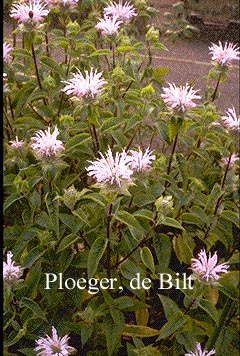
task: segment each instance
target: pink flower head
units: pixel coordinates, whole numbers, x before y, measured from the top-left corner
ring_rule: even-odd
[[[226,111],[227,116],[223,116],[221,117],[225,125],[229,128],[233,130],[239,130],[240,128],[240,116],[236,114],[236,111],[234,107],[230,108],[229,107],[227,113]]]
[[[118,32],[120,25],[124,22],[120,20],[115,16],[108,16],[104,15],[104,18],[98,20],[100,21],[95,25],[96,30],[97,29],[102,31],[100,32],[104,35],[110,35],[108,36],[117,35],[118,33]]]
[[[163,88],[164,93],[160,95],[162,96],[164,101],[167,106],[173,109],[176,109],[182,112],[185,112],[187,108],[194,107],[197,105],[192,101],[196,99],[201,99],[201,96],[195,94],[200,90],[193,90],[193,88],[187,84],[185,85],[187,86],[178,86],[178,87],[173,83],[174,84],[169,83],[169,88]]]
[[[68,5],[71,6],[77,6],[78,5],[78,1],[80,0],[62,0],[64,6]]]
[[[126,154],[125,149],[121,153],[117,152],[114,158],[110,147],[105,156],[100,152],[101,157],[94,161],[88,161],[92,164],[86,168],[89,176],[93,176],[99,183],[108,183],[112,186],[115,182],[119,188],[123,182],[125,183],[132,184],[131,176],[134,172],[130,169],[131,157]]]
[[[192,258],[194,259],[191,259],[192,263],[191,264],[191,268],[200,278],[202,280],[206,282],[217,281],[221,277],[217,274],[220,273],[228,273],[228,270],[229,266],[226,262],[219,265],[217,265],[217,259],[218,261],[217,253],[216,251],[212,257],[211,258],[211,254],[209,251],[209,257],[207,258],[206,252],[203,248],[198,255],[198,259]]]
[[[58,5],[69,6],[74,7],[78,5],[78,1],[80,0],[45,0],[45,2],[49,5]]]
[[[3,62],[6,63],[10,62],[12,59],[11,53],[13,48],[12,47],[11,45],[5,42],[3,42]]]
[[[83,75],[80,71],[81,70],[77,69],[78,73],[76,73],[72,74],[73,78],[63,82],[67,84],[62,90],[68,95],[72,95],[79,98],[83,97],[87,97],[94,98],[97,94],[101,92],[102,88],[107,82],[102,78],[102,74],[100,71],[98,74],[96,69],[94,72],[92,67],[90,71],[91,72],[85,71],[85,78]]]
[[[48,129],[44,131],[40,130],[30,139],[35,143],[31,144],[31,146],[37,153],[38,155],[50,157],[51,156],[56,156],[59,151],[64,150],[64,148],[62,142],[63,141],[57,140],[57,136],[59,135],[59,131],[56,126],[52,135],[50,132],[50,127],[48,127]]]
[[[130,0],[123,4],[122,1],[123,0],[119,0],[119,3],[113,2],[115,1],[110,2],[108,6],[104,7],[103,11],[104,15],[111,16],[118,18],[122,20],[127,20],[134,16],[137,16],[136,9],[130,4]]]
[[[155,155],[151,155],[152,153],[152,151],[150,152],[148,147],[144,154],[140,148],[139,149],[138,151],[130,150],[131,156],[131,162],[130,166],[134,171],[139,172],[146,171],[150,166],[153,160],[155,160]]]
[[[21,2],[13,4],[10,14],[10,17],[14,18],[16,20],[20,23],[34,23],[36,24],[45,20],[43,19],[48,15],[49,11],[49,10],[46,9],[47,4],[44,2],[40,0],[29,0],[27,3]]]
[[[229,162],[229,158],[222,158],[221,161],[226,167],[229,164],[229,168],[232,168],[233,167],[235,162],[238,160],[239,160],[239,156],[237,154],[233,153],[230,158],[230,162]]]
[[[19,141],[18,139],[18,135],[17,137],[16,135],[15,140],[11,141],[9,141],[9,143],[11,146],[11,147],[16,149],[20,148],[24,145],[24,141],[22,140]]]
[[[214,355],[216,351],[215,350],[211,350],[209,353],[206,349],[206,351],[202,351],[201,344],[199,343],[197,343],[196,347],[196,351],[194,352],[190,352],[184,355],[187,356],[210,356]]]
[[[239,54],[240,54],[239,49],[239,47],[238,47],[232,43],[225,42],[224,47],[221,42],[220,40],[218,45],[212,43],[212,46],[209,47],[209,51],[212,56],[211,60],[212,59],[215,63],[216,62],[222,66],[225,65],[230,65],[230,63],[234,60],[238,60],[240,59]]]
[[[46,334],[46,338],[40,337],[40,339],[36,340],[37,346],[34,350],[36,351],[37,355],[38,356],[67,356],[72,354],[75,353],[76,349],[68,345],[69,336],[67,335],[63,336],[62,338],[58,336],[57,331],[52,325],[52,338],[47,335]]]
[[[11,284],[17,281],[21,276],[23,272],[23,269],[19,266],[14,266],[15,262],[11,260],[13,256],[12,252],[9,251],[7,254],[7,262],[3,262],[3,278],[6,283]]]

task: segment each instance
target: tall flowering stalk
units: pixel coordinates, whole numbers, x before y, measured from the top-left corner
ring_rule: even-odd
[[[194,90],[189,84],[177,86],[175,83],[169,83],[169,87],[163,87],[163,93],[160,95],[163,99],[169,110],[173,112],[174,114],[182,116],[186,113],[188,109],[196,106],[195,100],[201,99],[201,96],[195,94],[200,90]],[[167,173],[169,176],[170,172],[173,158],[176,148],[178,139],[179,132],[177,132],[175,136],[168,165],[167,169]]]
[[[214,102],[216,98],[220,82],[223,75],[226,71],[233,61],[238,60],[240,59],[239,54],[240,54],[239,49],[239,47],[238,47],[232,43],[225,42],[224,46],[220,40],[218,44],[219,45],[211,43],[213,44],[209,47],[209,52],[212,56],[211,58],[214,64],[216,64],[219,71],[219,73],[216,85],[214,91],[212,95],[212,102]]]

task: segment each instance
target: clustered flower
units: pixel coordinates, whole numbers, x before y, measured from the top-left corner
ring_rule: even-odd
[[[37,356],[65,356],[70,355],[75,353],[76,349],[68,345],[69,336],[67,335],[66,335],[62,338],[58,336],[57,331],[52,325],[52,338],[49,336],[47,334],[45,338],[42,337],[36,341],[37,345],[35,349]]]
[[[139,147],[139,152],[131,150],[129,155],[124,149],[121,153],[117,152],[114,158],[112,151],[109,147],[105,156],[100,152],[101,157],[94,161],[88,161],[92,164],[86,168],[89,176],[93,176],[97,181],[99,183],[108,183],[111,185],[115,184],[119,187],[121,187],[122,183],[132,184],[132,176],[135,170],[137,172],[144,171],[150,167],[151,161],[155,159],[155,155],[151,155],[152,152],[149,152],[149,147],[144,154]]]
[[[15,262],[11,260],[13,256],[12,252],[9,251],[7,254],[7,262],[3,262],[3,276],[4,282],[6,282],[8,284],[12,284],[14,283],[22,276],[23,270],[21,267],[22,266],[14,266]]]
[[[100,30],[103,35],[107,35],[111,36],[112,35],[117,34],[121,24],[124,22],[118,19],[118,17],[114,16],[110,16],[104,15],[104,17],[100,19],[99,20],[99,21],[95,26],[96,29]]]
[[[144,154],[140,148],[139,147],[138,151],[130,150],[131,158],[131,167],[134,171],[138,172],[145,171],[150,167],[151,163],[151,161],[155,160],[155,155],[151,155],[152,152],[149,151],[149,147],[148,147],[145,152]]]
[[[9,63],[12,59],[11,53],[13,48],[12,47],[11,45],[5,42],[3,44],[3,62],[5,63]]]
[[[18,136],[17,137],[16,135],[15,140],[11,141],[9,141],[9,145],[10,144],[12,148],[16,149],[20,148],[24,145],[24,141],[22,140],[19,141]]]
[[[164,87],[163,90],[164,93],[162,94],[161,95],[165,103],[169,108],[176,109],[181,112],[185,112],[188,108],[194,107],[197,105],[192,101],[197,99],[201,99],[201,96],[195,94],[200,90],[194,90],[191,86],[187,84],[184,86],[177,86],[173,83],[169,83],[169,87],[168,88]]]
[[[208,258],[206,252],[203,248],[198,255],[198,259],[193,258],[191,261],[191,268],[201,280],[208,283],[209,282],[213,282],[218,281],[220,277],[218,274],[221,273],[228,273],[229,266],[226,262],[219,265],[217,265],[218,260],[217,253],[216,251],[212,257],[210,251]]]
[[[49,11],[50,10],[46,9],[47,4],[44,2],[40,0],[30,0],[26,3],[22,2],[14,3],[10,12],[10,17],[11,17],[18,21],[18,23],[31,23],[38,24],[38,23],[43,21],[46,16],[48,15]]]
[[[240,128],[240,116],[236,114],[236,111],[234,107],[230,108],[228,108],[228,111],[226,111],[227,116],[223,116],[221,117],[225,125],[230,129],[235,130],[239,130]]]
[[[35,143],[31,144],[31,146],[37,153],[38,155],[43,156],[49,157],[52,156],[56,156],[58,152],[64,150],[64,149],[62,141],[57,139],[58,134],[59,136],[59,131],[56,126],[52,135],[50,132],[50,127],[48,127],[48,129],[44,131],[42,130],[37,131],[35,135],[30,139]]]
[[[196,351],[194,352],[188,352],[188,353],[184,355],[187,356],[210,356],[214,355],[216,351],[215,350],[211,350],[210,352],[206,350],[204,351],[202,351],[201,344],[199,343],[197,343],[196,347]]]
[[[80,0],[45,0],[45,2],[49,5],[58,5],[69,6],[74,7],[78,5],[78,1]]]
[[[111,2],[103,9],[103,13],[108,16],[111,16],[119,18],[123,20],[127,19],[127,20],[134,16],[137,16],[136,9],[130,3],[130,1],[128,1],[124,4],[123,5],[122,0],[120,0],[118,4],[114,2]]]
[[[95,98],[96,95],[102,91],[103,86],[107,83],[102,77],[102,72],[97,73],[97,70],[94,71],[92,67],[90,71],[91,72],[85,71],[85,78],[79,69],[77,69],[77,73],[72,74],[73,78],[63,82],[67,84],[62,90],[68,95],[72,95],[75,97],[79,98],[84,97],[89,98]]]
[[[212,56],[212,60],[222,66],[226,65],[229,66],[233,60],[238,60],[240,59],[239,54],[240,54],[239,49],[239,47],[238,47],[232,43],[225,42],[224,47],[220,40],[218,45],[212,43],[212,46],[209,47],[209,51]]]
[[[119,0],[119,3],[114,2],[110,2],[107,6],[103,8],[103,17],[101,20],[99,17],[99,21],[96,25],[95,28],[99,30],[101,30],[102,35],[109,35],[107,36],[117,35],[121,24],[125,21],[127,21],[133,17],[133,16],[137,16],[136,9],[131,5],[129,1],[123,4],[121,0]]]

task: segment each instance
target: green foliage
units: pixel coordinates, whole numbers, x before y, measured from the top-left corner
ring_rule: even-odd
[[[4,261],[11,250],[15,264],[22,267],[22,277],[15,283],[4,283],[4,355],[35,355],[36,339],[50,333],[51,327],[55,326],[61,336],[69,333],[69,344],[76,348],[79,355],[135,355],[178,356],[194,349],[198,341],[209,350],[216,349],[216,355],[237,355],[237,348],[238,254],[237,241],[239,236],[238,185],[239,165],[237,159],[232,165],[229,160],[238,148],[237,135],[222,124],[220,112],[211,98],[215,88],[208,88],[200,104],[183,111],[169,109],[162,100],[162,90],[169,68],[152,66],[154,54],[167,49],[160,40],[161,31],[153,26],[146,26],[145,20],[157,13],[145,0],[134,0],[139,15],[123,25],[116,36],[103,36],[95,27],[105,1],[80,1],[77,8],[66,7],[64,12],[55,6],[50,12],[45,23],[34,28],[19,24],[12,35],[16,40],[12,53],[13,59],[3,66],[8,78],[4,82],[4,168]],[[144,152],[148,146],[155,156],[145,170],[134,171],[131,182],[100,182],[88,174],[87,168],[110,149],[113,153],[140,149]],[[71,97],[61,90],[77,69],[83,73],[91,68],[99,70],[106,82],[103,91],[95,96]],[[211,283],[196,276],[191,269],[191,260],[203,249],[213,255],[216,250],[219,263],[229,262],[229,271],[217,281]],[[52,131],[57,127],[64,150],[54,155],[39,155],[33,147],[33,137],[39,129]],[[169,35],[173,41],[194,31],[184,19],[184,2],[178,2],[166,16],[171,23]],[[208,83],[219,78],[218,87],[226,79],[229,68],[215,67],[208,72]],[[193,289],[185,288],[185,278],[194,275]],[[25,142],[19,147],[9,144],[17,137]],[[170,276],[160,289],[161,274]],[[140,42],[135,26],[144,33]],[[101,173],[109,169],[106,164]]]

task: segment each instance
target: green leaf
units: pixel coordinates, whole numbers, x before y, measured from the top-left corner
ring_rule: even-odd
[[[127,296],[121,296],[123,297],[116,298],[113,302],[116,309],[120,309],[121,311],[121,309],[132,308],[135,304],[132,298]]]
[[[21,306],[24,307],[29,308],[35,315],[41,319],[42,319],[47,322],[47,320],[45,314],[37,303],[31,299],[26,297],[23,297],[22,301],[21,299]]]
[[[156,341],[162,340],[168,337],[178,330],[178,329],[182,328],[187,321],[188,317],[188,316],[185,315],[180,311],[176,312],[175,312],[169,320],[163,326],[160,330],[159,332],[159,336]]]
[[[147,220],[152,221],[153,219],[153,212],[149,210],[145,209],[141,209],[133,213],[134,216],[143,218]]]
[[[181,216],[182,222],[188,224],[192,224],[196,225],[201,228],[203,227],[204,223],[196,214],[188,213],[183,213]]]
[[[162,272],[166,271],[170,261],[172,250],[172,245],[169,236],[165,234],[161,233],[159,234],[154,234],[153,239],[153,244],[158,261],[159,270]]]
[[[121,338],[121,335],[123,330],[124,324],[123,320],[119,320],[119,318],[117,323],[114,321],[110,315],[109,315],[105,317],[104,318],[104,329],[106,337],[107,343],[107,347],[108,355],[111,356],[119,344],[120,347]]]
[[[173,227],[179,229],[184,230],[184,229],[181,225],[176,219],[169,217],[165,217],[163,222],[161,223],[164,225]]]
[[[141,249],[140,254],[140,256],[144,264],[152,273],[153,275],[155,272],[155,267],[154,260],[152,254],[150,250],[147,246],[145,246]]]
[[[81,227],[82,226],[82,222],[75,216],[69,214],[61,213],[59,215],[60,220],[72,231],[72,232],[77,233]]]
[[[103,237],[99,237],[93,243],[89,252],[87,264],[88,270],[88,279],[92,278],[94,275],[98,267],[98,265],[106,249],[108,241],[104,238]]]
[[[34,264],[35,264],[37,260],[41,257],[47,252],[46,248],[43,248],[42,246],[39,246],[35,247],[31,250],[28,253],[28,254],[24,260],[22,265],[24,269],[25,268],[29,268]]]
[[[118,210],[114,215],[115,219],[125,224],[129,227],[132,228],[130,227],[137,229],[139,232],[139,234],[144,232],[142,227],[135,217],[131,214],[123,210]]]
[[[215,321],[216,325],[218,325],[219,319],[219,315],[217,309],[213,306],[211,302],[205,299],[202,299],[199,304],[199,307],[202,309]]]
[[[182,153],[178,153],[176,156],[177,161],[179,169],[180,174],[182,179],[183,189],[185,190],[187,188],[188,182],[189,173],[188,172],[188,167],[187,162],[183,154]]]
[[[80,239],[80,237],[74,233],[72,233],[64,237],[62,241],[60,243],[58,247],[57,252],[58,253],[64,250],[74,243],[78,240]]]
[[[3,348],[7,348],[17,343],[26,333],[26,328],[24,325],[23,328],[21,328],[13,339],[4,341],[3,344]]]
[[[221,214],[221,218],[225,219],[232,222],[235,225],[239,228],[240,228],[240,224],[239,215],[238,213],[230,210],[224,210]]]
[[[66,77],[62,69],[58,63],[58,62],[51,58],[46,56],[42,56],[40,60],[47,68],[56,73],[62,78]]]
[[[18,194],[19,193],[14,193],[10,195],[5,201],[3,205],[3,212],[5,212],[5,210],[9,208],[14,202],[21,199],[22,197],[23,199],[23,196]]]
[[[88,199],[93,201],[102,207],[107,207],[105,206],[109,203],[108,202],[105,197],[105,196],[98,193],[93,193],[91,194],[83,195],[79,197],[79,200]]]
[[[31,82],[30,82],[26,84],[25,84],[18,92],[17,98],[16,97],[13,99],[17,99],[17,102],[15,110],[15,113],[16,117],[19,115],[29,101],[30,95],[36,88],[35,84]]]
[[[167,318],[167,320],[171,319],[172,315],[177,312],[181,310],[180,309],[176,303],[170,298],[166,296],[158,294],[158,296],[162,304],[166,318]]]
[[[112,52],[108,49],[100,49],[98,50],[97,50],[90,54],[87,58],[91,58],[93,57],[106,55],[108,56],[112,55]]]
[[[219,184],[217,182],[213,187],[211,192],[209,196],[208,197],[207,205],[206,206],[206,210],[210,210],[216,207],[215,206],[215,205],[218,199],[222,194],[222,190]]]
[[[125,324],[124,328],[123,335],[133,337],[150,337],[154,336],[159,335],[159,330],[154,329],[146,326],[134,325]]]
[[[178,236],[173,238],[173,247],[176,254],[181,264],[183,262],[189,265],[192,257],[192,250],[190,247],[186,238],[182,236]]]

